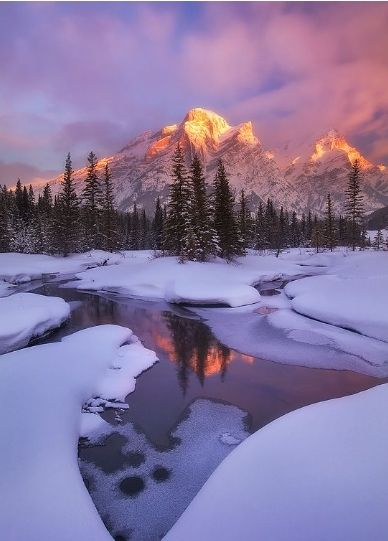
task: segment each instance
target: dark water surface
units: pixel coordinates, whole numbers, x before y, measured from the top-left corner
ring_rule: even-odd
[[[173,306],[163,302],[153,302],[127,299],[112,295],[101,295],[86,293],[63,287],[58,283],[45,283],[34,292],[42,294],[60,296],[72,305],[71,319],[65,326],[36,343],[58,341],[61,337],[87,327],[109,323],[121,325],[132,329],[146,347],[156,352],[160,361],[138,378],[135,391],[126,398],[129,408],[123,415],[123,422],[132,424],[136,429],[155,449],[166,450],[173,446],[171,432],[185,415],[189,405],[199,398],[222,402],[236,406],[248,414],[248,430],[252,432],[286,413],[309,404],[358,392],[387,381],[369,376],[348,371],[327,370],[285,365],[248,356],[230,349],[217,340],[207,325],[188,309]],[[107,474],[118,469],[138,468],[146,461],[141,452],[122,453],[126,438],[119,434],[112,434],[103,446],[80,447],[80,458],[94,464]],[[143,490],[142,481],[135,477],[122,482],[121,491],[128,494]],[[156,484],[163,484],[164,478],[168,479],[170,472],[161,466],[151,473]],[[267,294],[275,294],[281,284],[266,285]],[[110,412],[104,417],[114,424],[114,412]],[[115,526],[106,521],[108,527],[115,535]],[[143,539],[134,534],[130,539]]]
[[[156,445],[168,445],[168,434],[188,405],[196,398],[205,398],[218,400],[233,404],[250,414],[251,425],[250,430],[254,431],[280,416],[305,405],[358,392],[384,382],[386,380],[349,371],[328,370],[279,364],[245,355],[230,349],[219,342],[205,323],[188,309],[173,306],[166,303],[127,299],[111,295],[102,296],[64,288],[56,283],[47,283],[33,292],[61,297],[74,305],[70,321],[63,327],[37,343],[58,341],[64,336],[90,326],[111,323],[128,327],[139,337],[144,345],[157,353],[159,362],[138,378],[135,392],[128,396],[129,416]]]

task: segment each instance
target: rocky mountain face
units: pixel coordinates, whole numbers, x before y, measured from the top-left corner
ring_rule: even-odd
[[[106,163],[109,163],[114,182],[116,202],[120,209],[129,210],[135,201],[149,212],[153,212],[156,197],[160,196],[163,202],[167,200],[170,181],[171,159],[178,142],[183,147],[188,165],[196,152],[204,164],[207,181],[211,184],[214,178],[218,160],[222,159],[236,193],[243,188],[253,204],[271,197],[278,206],[283,205],[299,214],[309,209],[320,214],[323,210],[327,193],[331,192],[338,211],[342,206],[350,167],[355,158],[359,159],[362,168],[366,210],[371,211],[388,203],[388,174],[382,167],[375,166],[367,161],[336,132],[331,132],[314,143],[303,148],[297,156],[287,156],[287,152],[272,152],[265,148],[253,132],[252,124],[248,122],[232,127],[216,113],[196,107],[188,112],[180,124],[167,126],[155,132],[147,132],[133,139],[117,153],[99,161],[98,168],[101,173]],[[86,174],[86,168],[74,172],[79,192]],[[58,190],[61,177],[51,180],[54,193]]]

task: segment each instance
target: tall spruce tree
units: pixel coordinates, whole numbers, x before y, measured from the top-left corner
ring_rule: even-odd
[[[97,165],[98,161],[94,152],[90,152],[87,159],[88,163],[87,168],[87,173],[82,194],[83,204],[84,233],[87,247],[89,249],[97,248],[101,247],[101,237],[100,233],[101,221],[101,211],[102,192],[100,182],[97,173]]]
[[[216,254],[217,250],[217,236],[212,224],[211,210],[207,196],[206,184],[201,163],[197,155],[195,155],[191,165],[189,178],[191,183],[190,195],[191,194],[189,225],[187,244],[189,248],[186,258],[198,261],[205,261]]]
[[[383,234],[381,229],[378,229],[375,237],[373,242],[373,246],[378,250],[383,246],[384,240]]]
[[[324,233],[327,246],[332,251],[335,246],[336,242],[336,237],[335,218],[333,213],[333,209],[331,196],[329,192],[327,196],[325,222]]]
[[[57,199],[57,203],[54,207],[57,232],[58,251],[65,256],[80,250],[79,242],[80,238],[79,230],[80,226],[79,207],[79,203],[74,184],[72,162],[70,152],[66,158],[63,179],[61,183],[61,190]]]
[[[349,223],[349,232],[350,236],[349,241],[353,251],[354,251],[360,239],[361,230],[364,211],[363,196],[361,192],[360,179],[360,168],[359,161],[355,160],[353,163],[346,192],[347,199],[345,208]]]
[[[249,210],[245,193],[243,188],[240,193],[239,205],[238,222],[239,232],[244,250],[252,245],[253,231],[253,224],[251,215]]]
[[[192,196],[190,188],[190,184],[184,160],[184,156],[180,144],[178,144],[173,157],[172,170],[172,180],[168,205],[166,224],[164,234],[164,247],[171,255],[175,255],[184,258],[184,241],[187,249],[188,232],[190,234],[190,224]]]
[[[214,225],[218,237],[219,255],[225,259],[230,260],[234,257],[240,255],[244,252],[241,241],[238,234],[238,229],[234,212],[234,198],[231,191],[223,162],[219,159],[214,185]]]
[[[118,246],[117,225],[116,214],[114,206],[114,199],[112,179],[108,163],[105,164],[102,188],[102,199],[101,222],[101,235],[103,248],[109,251],[115,250]]]
[[[256,215],[255,224],[255,241],[254,246],[256,250],[263,250],[266,244],[265,229],[265,220],[263,203],[260,200]]]
[[[160,197],[157,197],[154,216],[152,224],[152,247],[156,250],[161,250],[163,247],[163,235],[164,223],[163,210],[160,201]]]

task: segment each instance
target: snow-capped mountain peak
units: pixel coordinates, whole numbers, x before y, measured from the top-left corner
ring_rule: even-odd
[[[367,159],[365,159],[357,149],[349,145],[344,136],[341,135],[337,129],[333,129],[315,142],[315,147],[310,159],[314,162],[323,160],[328,152],[339,151],[345,155],[351,164],[353,164],[355,160],[358,160],[362,170],[373,166]]]
[[[178,142],[182,147],[188,165],[196,152],[204,165],[207,181],[211,184],[214,178],[218,160],[223,160],[232,186],[237,194],[243,188],[251,201],[272,199],[277,206],[281,205],[298,213],[310,210],[320,213],[324,211],[327,193],[331,192],[337,212],[342,212],[347,182],[351,165],[358,158],[361,164],[365,196],[366,210],[373,210],[388,203],[388,176],[383,166],[377,167],[364,158],[357,149],[351,146],[337,130],[331,130],[313,142],[309,141],[295,149],[286,147],[278,151],[271,151],[265,148],[255,134],[251,122],[245,122],[233,127],[217,113],[201,108],[189,110],[180,123],[167,125],[156,131],[148,131],[130,140],[120,152],[99,161],[97,169],[102,177],[105,164],[109,163],[114,183],[116,202],[120,209],[125,210],[132,208],[134,202],[146,208],[149,213],[153,212],[156,198],[160,196],[163,203],[167,200],[171,178],[171,161]],[[87,169],[83,168],[75,172],[77,191],[81,193]],[[56,192],[62,179],[62,175],[50,182]]]

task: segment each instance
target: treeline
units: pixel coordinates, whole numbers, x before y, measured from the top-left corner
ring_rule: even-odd
[[[92,151],[88,157],[87,174],[81,194],[77,195],[74,182],[72,164],[70,154],[67,156],[63,178],[58,195],[53,196],[49,183],[44,187],[43,192],[36,197],[31,185],[27,188],[18,180],[15,190],[8,190],[5,186],[0,189],[0,252],[40,253],[67,255],[71,253],[82,252],[92,249],[103,249],[109,251],[124,249],[144,249],[156,247],[158,234],[153,229],[154,224],[147,217],[144,210],[139,211],[135,205],[132,212],[122,213],[115,208],[111,174],[107,163],[101,179],[97,174],[97,157]]]
[[[48,183],[36,199],[32,186],[23,186],[19,179],[14,191],[3,187],[0,191],[0,252],[42,253],[67,255],[92,249],[112,251],[126,249],[150,249],[161,250],[167,254],[178,256],[182,260],[205,261],[217,256],[230,260],[245,253],[246,249],[274,250],[278,255],[282,249],[290,247],[315,247],[317,251],[324,247],[331,249],[338,245],[362,247],[368,243],[363,218],[363,200],[360,184],[360,170],[357,160],[353,164],[346,194],[347,202],[342,216],[335,216],[330,193],[327,197],[325,216],[320,218],[310,212],[300,217],[282,207],[277,208],[271,199],[259,204],[254,213],[249,207],[245,193],[241,191],[236,203],[223,162],[219,161],[212,187],[207,186],[202,165],[197,155],[187,169],[182,149],[178,146],[172,159],[172,179],[168,204],[163,206],[158,197],[152,218],[148,217],[144,209],[138,209],[135,203],[131,212],[120,212],[115,207],[112,179],[108,163],[100,177],[97,171],[97,157],[92,151],[87,157],[87,174],[80,192],[76,193],[71,157],[67,156],[64,173],[59,192],[54,197]],[[383,247],[382,234],[378,232],[376,248]]]

